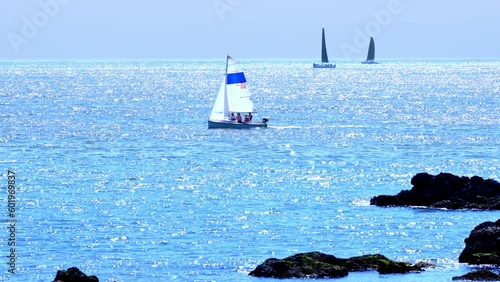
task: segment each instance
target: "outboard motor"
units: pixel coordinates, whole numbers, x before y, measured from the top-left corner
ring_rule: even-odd
[[[268,118],[263,118],[262,121],[263,123],[267,123],[268,122]]]

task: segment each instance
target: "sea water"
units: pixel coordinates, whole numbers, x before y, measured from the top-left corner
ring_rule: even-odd
[[[225,60],[101,61],[5,61],[0,63],[0,138],[3,221],[9,220],[7,187],[9,170],[15,173],[16,188],[15,274],[9,273],[9,229],[0,234],[3,281],[52,281],[57,271],[75,266],[87,274],[99,276],[100,281],[275,281],[248,276],[249,272],[269,257],[282,258],[301,252],[319,251],[345,258],[359,255],[380,253],[394,260],[414,263],[422,260],[436,264],[436,268],[418,274],[380,275],[375,271],[353,273],[337,281],[445,281],[476,269],[458,262],[458,257],[471,230],[481,222],[498,220],[500,213],[496,211],[457,211],[402,207],[384,208],[369,205],[370,198],[382,194],[392,195],[411,187],[410,180],[415,174],[448,172],[456,175],[500,179],[500,61],[487,59],[473,60],[381,60],[380,65],[364,65],[356,61],[337,61],[337,69],[313,69],[310,60],[258,60],[242,59],[241,63],[257,108],[254,119],[269,117],[269,128],[246,130],[207,130],[207,119],[223,76]]]

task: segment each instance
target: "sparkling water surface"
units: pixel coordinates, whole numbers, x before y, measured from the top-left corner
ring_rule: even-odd
[[[6,269],[0,278],[5,281],[52,281],[57,271],[76,266],[89,275],[96,275],[102,281],[276,281],[247,276],[258,264],[271,257],[282,258],[301,252],[320,251],[342,257],[379,253],[395,260],[415,262],[423,260],[435,263],[437,267],[418,274],[398,275],[379,275],[376,271],[353,273],[337,281],[446,281],[475,269],[457,262],[471,229],[482,222],[498,220],[500,213],[489,211],[453,211],[416,208],[382,208],[369,205],[371,197],[411,189],[410,178],[421,171],[435,174],[442,172],[500,180],[500,60],[384,60],[378,65],[363,65],[356,61],[338,61],[336,69],[313,69],[311,60],[241,60],[242,64],[258,110],[253,119],[269,116],[269,128],[246,130],[207,130],[207,119],[222,79],[225,62],[221,60],[115,61],[46,61],[0,62],[1,172],[6,185],[8,169],[17,172],[17,273],[11,276]],[[0,239],[4,260],[8,252],[8,231]],[[4,193],[5,218],[7,197]]]

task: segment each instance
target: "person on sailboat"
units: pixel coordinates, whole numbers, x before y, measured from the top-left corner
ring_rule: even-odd
[[[241,113],[237,113],[237,121],[238,123],[242,123],[242,118],[240,114]]]
[[[249,122],[251,122],[253,117],[251,113],[249,111],[248,116]]]
[[[234,113],[231,113],[230,119],[233,121],[237,120],[236,119],[236,116],[235,118]]]
[[[249,116],[247,115],[245,115],[244,122],[246,123],[250,121],[249,118]]]

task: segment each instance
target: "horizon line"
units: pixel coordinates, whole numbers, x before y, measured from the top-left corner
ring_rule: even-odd
[[[48,61],[121,61],[204,61],[223,60],[227,55],[219,57],[172,57],[154,58],[150,57],[124,58],[80,58],[77,57],[73,58],[4,58],[0,57],[0,62],[11,62]],[[376,61],[393,61],[397,60],[401,61],[414,60],[500,60],[500,57],[381,57],[376,59]],[[244,56],[240,57],[234,57],[238,60],[247,60],[280,61],[290,61],[292,60],[303,61],[307,60],[313,62],[319,61],[319,59],[315,57],[265,57]],[[363,61],[367,59],[360,57],[358,58],[334,58],[329,60],[332,62],[341,61],[345,62],[358,61]]]

